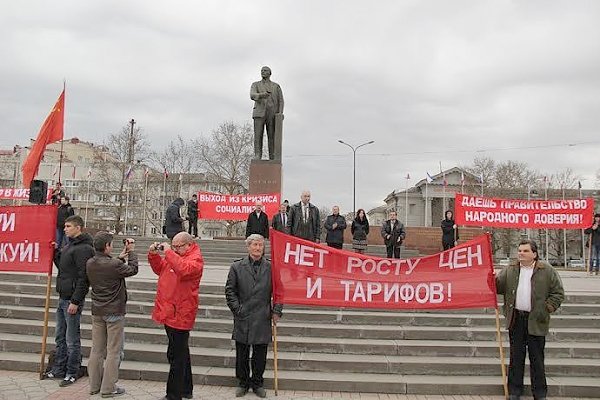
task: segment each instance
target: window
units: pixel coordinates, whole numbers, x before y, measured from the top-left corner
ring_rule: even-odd
[[[151,234],[155,235],[156,233],[157,235],[157,231],[156,227],[151,227]]]

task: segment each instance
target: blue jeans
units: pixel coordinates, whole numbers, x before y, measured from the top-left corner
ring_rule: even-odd
[[[65,241],[66,238],[65,237],[64,229],[58,228],[56,230],[56,248],[60,249]]]
[[[592,257],[590,261],[591,268],[590,271],[599,271],[600,267],[600,245],[592,245]]]
[[[67,311],[70,301],[68,300],[59,299],[59,303],[56,312],[56,321],[55,338],[56,346],[55,363],[52,372],[56,375],[64,375],[68,377],[73,376],[77,377],[81,364],[81,349],[80,320],[83,307],[83,303],[79,306],[76,314],[69,314]]]

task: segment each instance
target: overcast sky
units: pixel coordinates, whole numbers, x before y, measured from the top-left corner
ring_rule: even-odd
[[[600,166],[600,1],[454,1],[235,1],[3,1],[0,6],[0,148],[10,148],[34,138],[67,79],[66,136],[99,143],[134,117],[157,149],[179,134],[188,138],[205,135],[224,121],[251,122],[250,84],[259,79],[262,65],[272,67],[272,80],[281,85],[286,99],[283,143],[284,197],[296,202],[303,188],[312,190],[314,204],[322,206],[340,205],[343,213],[352,209],[352,152],[336,141],[340,139],[355,145],[374,139],[375,143],[360,149],[357,154],[357,207],[369,208],[383,204],[382,199],[395,188],[404,188],[407,172],[413,183],[443,168],[469,164],[477,156],[488,156],[498,160],[523,160],[543,174],[552,174],[570,166],[583,181],[584,188],[595,187],[595,174]]]

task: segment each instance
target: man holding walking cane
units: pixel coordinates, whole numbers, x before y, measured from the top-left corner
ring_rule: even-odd
[[[235,261],[231,266],[225,288],[227,304],[234,316],[234,325],[232,339],[236,341],[236,376],[239,381],[239,385],[236,391],[236,397],[243,397],[251,388],[257,396],[262,398],[266,397],[263,375],[265,369],[268,345],[272,338],[271,318],[275,327],[282,314],[282,304],[272,304],[271,262],[263,256],[265,240],[263,236],[256,234],[251,234],[245,241],[248,248],[248,256]],[[250,373],[250,350],[252,350],[252,377]]]

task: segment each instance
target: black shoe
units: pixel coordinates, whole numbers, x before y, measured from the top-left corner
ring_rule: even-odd
[[[265,398],[267,394],[265,389],[262,387],[257,387],[259,388],[254,388],[253,390],[257,397],[261,398]]]
[[[242,397],[246,395],[248,391],[248,388],[242,387],[237,387],[236,389],[235,396],[238,397]]]
[[[183,397],[181,398],[186,399],[193,399],[193,394],[185,394],[181,396]]]
[[[46,372],[42,375],[42,379],[64,379],[66,375],[62,374],[56,374],[52,372]]]
[[[72,376],[67,376],[69,377],[65,377],[59,384],[60,387],[65,387],[75,383],[76,379],[76,377]]]
[[[111,398],[125,394],[125,389],[120,387],[115,387],[117,388],[113,391],[108,393],[102,393],[101,396],[103,398]]]

